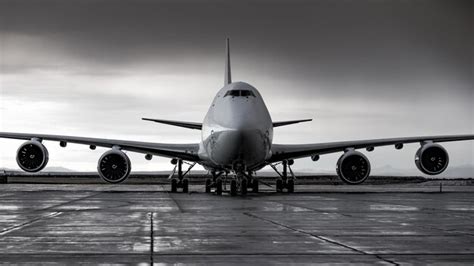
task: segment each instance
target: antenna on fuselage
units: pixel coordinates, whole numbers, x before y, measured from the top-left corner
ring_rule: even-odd
[[[225,85],[232,83],[231,74],[230,56],[230,46],[229,42],[230,42],[229,38],[226,38],[226,53],[225,70]]]

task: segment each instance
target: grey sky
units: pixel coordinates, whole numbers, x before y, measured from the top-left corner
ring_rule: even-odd
[[[223,83],[224,37],[231,37],[233,78],[251,83],[262,93],[274,120],[308,118],[314,118],[313,122],[275,130],[275,143],[298,143],[417,135],[473,133],[473,11],[472,1],[396,1],[381,0],[361,1],[338,0],[334,1],[185,1],[49,1],[0,1],[0,130],[123,138],[162,142],[197,142],[201,138],[199,132],[140,121],[141,116],[201,122],[214,95]],[[51,159],[49,165],[92,171],[102,150],[88,152],[87,147],[71,145],[65,150],[49,145]],[[412,145],[403,151],[395,151],[391,148],[382,148],[369,155],[375,169],[387,165],[415,172],[413,157],[417,145]],[[444,145],[450,151],[451,166],[474,165],[474,146],[471,141]],[[15,167],[15,151],[20,142],[0,139],[1,148],[0,167]],[[294,168],[313,171],[333,169],[338,155],[328,155],[315,164],[304,158]],[[132,155],[134,169],[166,169],[168,160],[144,161],[141,155]]]

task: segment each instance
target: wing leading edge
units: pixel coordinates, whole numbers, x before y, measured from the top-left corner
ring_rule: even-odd
[[[70,136],[54,135],[20,133],[0,132],[0,138],[4,138],[28,140],[36,138],[41,140],[65,142],[111,148],[115,146],[119,146],[123,150],[166,157],[173,158],[178,158],[190,161],[199,161],[198,152],[199,144],[172,144],[156,143],[109,139],[94,138]]]
[[[386,146],[391,145],[412,143],[421,142],[419,143],[428,142],[448,142],[453,141],[474,140],[474,135],[454,135],[432,136],[409,137],[366,140],[347,141],[339,142],[322,143],[308,144],[299,144],[295,145],[289,144],[272,144],[272,156],[268,162],[275,162],[290,159],[294,159],[312,156],[313,155],[319,155],[344,151],[347,149],[352,149],[371,148],[379,146]]]

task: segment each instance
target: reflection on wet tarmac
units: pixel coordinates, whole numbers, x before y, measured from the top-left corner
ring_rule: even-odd
[[[148,187],[132,186],[108,187],[102,191],[96,187],[71,193],[72,186],[40,185],[36,191],[29,187],[24,191],[17,183],[0,186],[0,190],[9,191],[1,196],[0,213],[0,256],[2,262],[31,263],[56,262],[60,264],[79,263],[117,263],[142,264],[152,261],[159,264],[190,263],[213,264],[258,264],[329,263],[390,264],[397,263],[420,264],[434,262],[445,264],[456,262],[471,264],[474,260],[474,199],[472,192],[460,193],[334,193],[311,193],[279,194],[268,192],[241,197],[217,196],[198,192],[203,187],[192,187],[193,194],[171,194],[164,191],[162,186],[155,186],[162,191],[153,191]]]
[[[370,210],[381,211],[417,211],[418,209],[418,208],[410,206],[397,205],[387,204],[373,204],[369,206]]]

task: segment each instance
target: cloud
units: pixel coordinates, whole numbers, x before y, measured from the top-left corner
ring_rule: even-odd
[[[401,136],[474,133],[473,109],[472,40],[472,3],[467,1],[282,1],[269,3],[263,0],[240,3],[215,1],[190,2],[184,1],[111,1],[107,0],[67,1],[19,1],[0,1],[0,131],[35,132],[117,138],[162,142],[198,142],[201,135],[197,132],[141,121],[141,116],[201,122],[217,90],[223,85],[224,37],[231,36],[233,79],[249,82],[260,90],[274,120],[314,118],[314,122],[275,129],[275,143],[302,143]],[[93,171],[100,152],[77,146],[61,149],[51,145],[51,165]],[[413,170],[413,155],[417,147],[413,146],[397,153],[390,147],[378,149],[369,156],[374,164]],[[452,156],[451,165],[474,165],[473,142],[445,144]],[[14,155],[19,141],[1,140],[2,152],[0,166],[15,167]],[[338,155],[325,156],[316,165],[309,160],[300,160],[294,168],[333,169]],[[143,160],[142,155],[133,155],[134,169],[152,169],[167,167],[165,159],[149,162]]]

